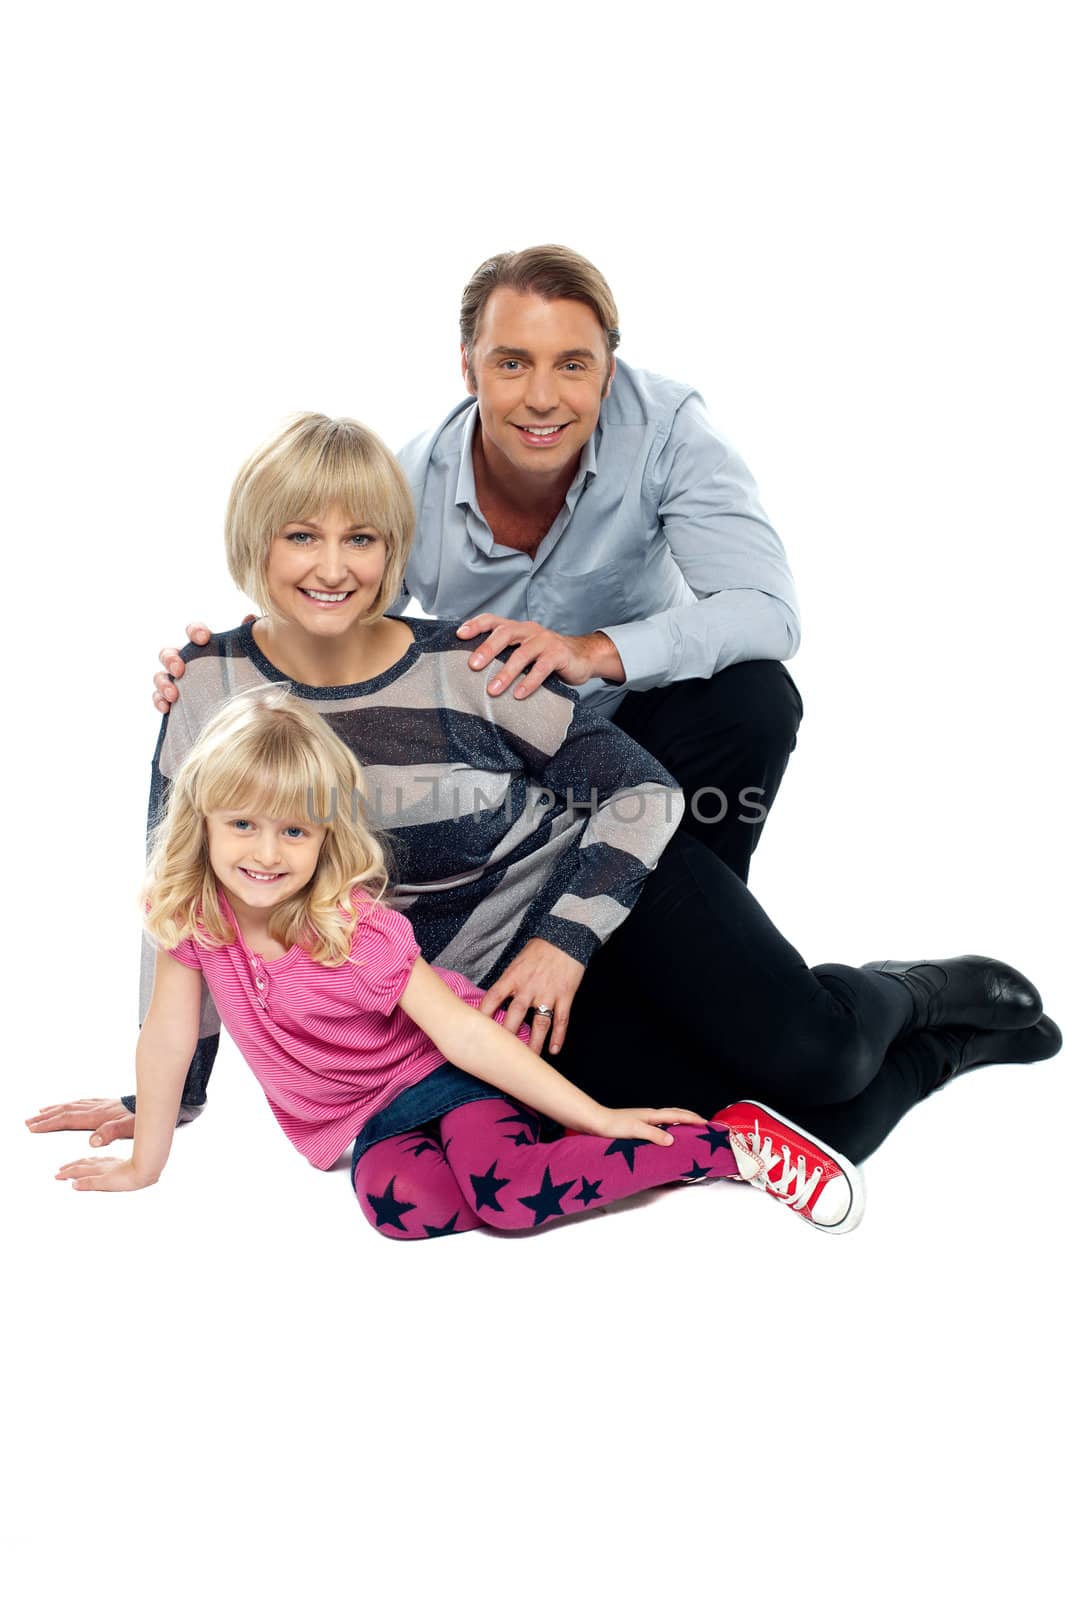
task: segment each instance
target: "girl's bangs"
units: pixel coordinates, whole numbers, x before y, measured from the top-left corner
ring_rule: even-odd
[[[212,764],[211,776],[203,778],[199,798],[203,813],[240,811],[252,816],[264,816],[307,823],[316,826],[329,826],[341,801],[336,792],[335,781],[329,782],[317,763],[305,762],[284,766],[265,760],[250,766],[245,762],[229,765],[224,760]]]

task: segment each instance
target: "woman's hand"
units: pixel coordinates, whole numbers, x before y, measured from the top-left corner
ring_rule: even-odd
[[[135,1169],[132,1161],[109,1157],[85,1157],[60,1167],[55,1178],[62,1180],[73,1180],[72,1187],[79,1190],[94,1190],[112,1192],[132,1191],[153,1185],[158,1179],[158,1175],[148,1175]]]
[[[602,1108],[601,1117],[596,1116],[596,1126],[583,1130],[609,1139],[644,1139],[656,1144],[666,1146],[673,1143],[673,1137],[661,1124],[677,1124],[705,1126],[709,1119],[684,1109],[671,1107],[667,1108]]]
[[[485,995],[479,1010],[491,1016],[504,1005],[508,1008],[504,1025],[512,1034],[518,1032],[529,1009],[539,1006],[549,1007],[553,1014],[534,1016],[528,1046],[539,1055],[550,1030],[550,1053],[555,1054],[560,1049],[566,1034],[572,1002],[585,970],[582,964],[545,940],[534,937],[527,943]]]
[[[27,1127],[34,1133],[75,1130],[92,1132],[91,1145],[106,1145],[116,1138],[133,1138],[135,1116],[125,1108],[120,1099],[87,1098],[71,1102],[53,1104],[41,1109],[36,1115],[26,1120]]]

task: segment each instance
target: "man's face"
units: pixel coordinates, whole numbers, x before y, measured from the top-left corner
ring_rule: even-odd
[[[614,366],[601,325],[591,308],[574,299],[548,299],[507,288],[494,289],[485,305],[474,347],[463,351],[462,364],[468,390],[478,398],[483,449],[490,466],[506,464],[525,473],[555,476],[573,466],[597,424],[601,405],[613,377]]]

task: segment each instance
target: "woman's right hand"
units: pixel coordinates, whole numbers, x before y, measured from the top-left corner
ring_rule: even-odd
[[[153,702],[157,710],[165,714],[179,698],[179,691],[170,678],[180,678],[185,670],[185,664],[180,655],[178,647],[164,647],[159,653],[159,658],[164,670],[154,675],[154,687]],[[187,625],[186,632],[189,641],[198,645],[205,645],[211,640],[211,631],[203,624],[192,623]]]
[[[76,1160],[61,1167],[55,1175],[58,1180],[71,1180],[73,1189],[112,1192],[127,1192],[151,1186],[158,1181],[158,1174],[148,1175],[138,1171],[131,1160],[107,1157],[86,1158]]]
[[[44,1107],[33,1117],[26,1119],[26,1125],[32,1133],[46,1133],[58,1131],[90,1131],[93,1135],[89,1143],[96,1145],[106,1145],[118,1138],[133,1138],[135,1118],[119,1099],[87,1098],[73,1102],[59,1103]]]

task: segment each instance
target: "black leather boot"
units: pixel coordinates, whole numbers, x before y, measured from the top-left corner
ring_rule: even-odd
[[[1062,1031],[1050,1017],[1044,1016],[1038,1023],[1022,1029],[974,1030],[970,1032],[955,1030],[933,1030],[931,1035],[943,1049],[943,1072],[933,1089],[938,1089],[955,1077],[973,1069],[991,1064],[1006,1063],[1029,1063],[1047,1059],[1057,1054],[1062,1047]]]
[[[1042,1000],[1035,986],[1015,968],[991,958],[969,955],[936,962],[907,963],[890,961],[865,964],[863,969],[890,976],[904,984],[913,999],[914,1017],[907,1032],[958,1026],[980,1030],[1016,1030],[1033,1026],[1042,1014]]]

